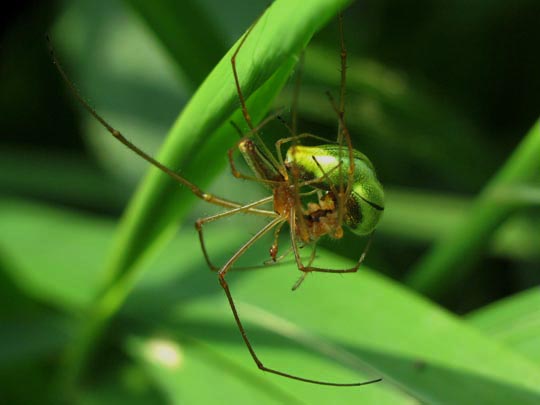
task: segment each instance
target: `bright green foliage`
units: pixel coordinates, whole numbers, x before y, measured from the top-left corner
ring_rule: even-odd
[[[153,169],[134,191],[148,165],[129,152],[83,111],[78,110],[47,55],[43,32],[48,32],[66,71],[95,109],[132,141],[210,193],[247,203],[268,196],[268,190],[256,183],[234,179],[227,168],[227,150],[240,139],[229,121],[248,131],[240,113],[229,59],[235,42],[268,6],[268,1],[106,1],[73,0],[52,8],[48,2],[34,2],[5,23],[1,38],[0,119],[0,403],[166,404],[204,403],[475,404],[540,404],[539,299],[537,286],[540,281],[540,193],[538,99],[540,92],[539,1],[445,2],[365,0],[352,4],[338,0],[278,0],[265,12],[238,59],[239,75],[255,123],[276,108],[288,123],[299,54],[305,48],[296,128],[320,136],[337,133],[338,121],[325,92],[338,96],[340,79],[339,39],[335,15],[342,8],[348,60],[345,117],[354,148],[369,156],[378,177],[365,156],[355,153],[354,195],[385,208],[364,266],[353,275],[309,274],[297,292],[290,292],[300,272],[286,259],[279,265],[229,273],[230,287],[255,348],[266,365],[308,377],[348,382],[379,377],[384,381],[366,387],[341,389],[308,385],[259,372],[248,355],[222,291],[202,257],[193,221],[218,211]],[[221,265],[266,222],[263,218],[241,215],[208,225],[207,244],[212,260]],[[341,240],[325,238],[317,252],[317,265],[345,269],[361,255],[366,239],[347,231]],[[245,253],[239,266],[259,266],[268,259],[273,234]],[[287,133],[281,123],[271,122],[261,130],[261,139],[269,146]],[[307,157],[316,149],[309,149],[302,164],[305,171],[318,172]],[[319,156],[336,155],[326,145]],[[326,143],[305,139],[308,148]],[[372,223],[363,222],[370,230],[378,219],[372,211]]]

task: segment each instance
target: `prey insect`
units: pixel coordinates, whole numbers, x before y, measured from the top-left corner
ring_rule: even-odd
[[[237,57],[249,36],[255,24],[251,26],[241,39],[231,58],[232,73],[244,119],[250,130],[235,145],[252,171],[252,175],[244,175],[237,170],[233,158],[234,148],[230,149],[228,154],[231,171],[235,177],[262,183],[273,192],[270,196],[248,204],[242,204],[207,193],[133,144],[119,131],[112,126],[88,104],[68,77],[50,47],[52,58],[60,74],[82,106],[114,137],[128,148],[185,187],[202,200],[226,208],[223,212],[196,221],[196,227],[205,259],[212,270],[216,271],[219,282],[225,293],[238,328],[249,353],[260,370],[288,378],[314,384],[337,386],[360,386],[380,381],[380,379],[351,383],[324,381],[306,378],[265,366],[256,353],[248,337],[238,312],[226,278],[227,274],[246,251],[265,235],[273,231],[274,241],[270,249],[271,261],[277,261],[287,255],[278,256],[278,241],[285,224],[289,226],[290,250],[302,275],[292,289],[297,288],[310,272],[339,273],[352,273],[357,271],[363,261],[370,244],[370,238],[355,265],[344,269],[332,269],[314,266],[316,244],[324,235],[338,240],[344,236],[344,225],[355,234],[371,236],[384,210],[384,193],[373,166],[367,157],[353,148],[351,138],[345,122],[346,51],[343,36],[341,15],[339,19],[341,52],[341,82],[340,95],[337,104],[329,94],[330,103],[338,119],[338,134],[336,143],[329,143],[325,139],[308,133],[296,134],[295,100],[293,104],[293,127],[286,125],[289,135],[276,141],[274,155],[261,139],[260,130],[268,121],[278,116],[270,116],[257,126],[252,121],[240,83],[236,62]],[[267,217],[269,221],[245,243],[221,266],[215,266],[210,259],[204,240],[203,225],[241,212],[247,214]],[[300,253],[300,247],[310,245],[313,251],[306,263]],[[318,146],[304,146],[300,142],[308,137],[325,143]],[[284,156],[282,146],[291,144]],[[272,209],[260,208],[271,203]]]

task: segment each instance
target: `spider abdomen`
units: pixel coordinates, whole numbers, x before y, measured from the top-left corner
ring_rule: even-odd
[[[365,235],[373,232],[379,221],[384,210],[384,192],[382,186],[377,178],[374,167],[365,155],[354,149],[350,153],[348,148],[330,144],[326,145],[312,146],[295,145],[288,149],[285,164],[298,171],[299,177],[303,180],[312,181],[312,186],[335,195],[337,210],[343,209],[343,222],[355,233],[359,235]],[[351,155],[354,163],[351,168]],[[340,197],[342,192],[347,194]]]

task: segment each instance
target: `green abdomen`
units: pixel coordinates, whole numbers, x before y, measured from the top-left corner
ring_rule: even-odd
[[[354,161],[354,173],[352,177],[352,190],[345,207],[344,220],[347,226],[355,233],[359,235],[365,235],[374,231],[384,211],[384,191],[376,176],[374,167],[367,157],[360,152],[353,150],[352,157]],[[322,179],[317,183],[316,187],[326,190],[337,189],[341,183],[345,188],[349,180],[348,171],[350,167],[350,156],[349,149],[335,145],[322,145],[314,147],[295,145],[287,152],[287,162],[293,163],[300,168],[305,179]],[[342,161],[341,167],[337,164]]]

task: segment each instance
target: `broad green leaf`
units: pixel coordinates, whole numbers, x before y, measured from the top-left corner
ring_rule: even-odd
[[[232,291],[255,348],[265,364],[287,371],[309,377],[342,381],[362,380],[379,376],[385,378],[382,383],[356,390],[330,391],[325,387],[313,387],[269,375],[269,380],[305,399],[315,394],[322,402],[336,400],[341,402],[362,403],[363,395],[373,401],[374,392],[384,391],[379,398],[397,401],[394,390],[405,390],[402,399],[408,401],[413,398],[425,403],[467,403],[471,397],[480,403],[536,403],[540,397],[537,383],[540,370],[527,360],[467,326],[456,317],[391,282],[364,269],[358,276],[334,277],[327,275],[311,275],[297,292],[291,293],[289,289],[298,275],[293,265],[240,275],[235,273],[229,277]],[[185,293],[178,292],[179,304],[176,308],[156,303],[152,312],[144,313],[144,319],[154,325],[155,332],[174,337],[187,352],[190,342],[182,336],[193,336],[209,345],[209,350],[219,352],[232,362],[236,362],[257,375],[257,370],[243,345],[224,296],[202,297],[193,301],[183,298]],[[187,276],[178,275],[166,285],[185,286],[191,290],[207,290],[213,281],[215,293],[221,292],[213,276],[196,273],[200,268],[194,268]],[[175,374],[184,388],[175,387],[179,394],[189,386],[198,384],[188,378],[188,370],[184,369]],[[138,294],[133,294],[127,309],[132,317],[148,304],[147,299],[137,306]],[[162,301],[171,302],[157,289],[146,292],[145,297],[160,295]],[[346,264],[335,257],[331,262],[334,267]],[[167,307],[173,313],[167,318]]]
[[[468,319],[469,323],[483,331],[486,335],[490,336],[539,364],[540,364],[540,290],[536,287],[523,292],[509,297],[480,309],[468,315]]]
[[[209,373],[217,389],[204,393],[210,398],[219,394],[220,380],[227,381],[235,387],[233,391],[242,391],[242,384],[248,385],[253,397],[269,403],[287,394],[304,402],[399,403],[414,400],[430,403],[468,403],[471,397],[480,403],[537,403],[540,399],[540,368],[432,303],[397,284],[364,268],[356,275],[341,276],[311,274],[297,292],[289,291],[299,274],[292,263],[257,270],[231,272],[229,278],[232,292],[257,352],[267,365],[312,377],[344,381],[354,381],[381,376],[384,382],[356,389],[335,389],[308,385],[261,373],[254,365],[242,341],[215,275],[208,270],[198,249],[198,243],[194,230],[187,230],[142,277],[119,316],[138,329],[125,342],[125,347],[148,371],[159,387],[172,399],[193,398],[209,383],[200,373]],[[97,220],[93,230],[91,220],[79,214],[61,213],[37,207],[32,212],[21,203],[1,206],[5,217],[12,217],[17,225],[25,214],[31,219],[7,251],[14,263],[28,263],[26,258],[43,248],[29,241],[48,238],[48,246],[64,246],[79,253],[71,256],[50,248],[50,257],[42,253],[42,267],[19,266],[22,279],[45,278],[49,275],[55,283],[43,284],[41,296],[54,297],[51,291],[73,289],[81,293],[93,284],[88,279],[57,276],[58,266],[65,272],[75,272],[82,256],[96,269],[99,265],[100,250],[78,237],[87,233],[101,234],[102,240],[108,240],[112,225]],[[208,229],[209,245],[213,259],[220,263],[252,232],[225,223]],[[184,352],[186,361],[179,369],[168,369],[147,354],[148,346],[157,338],[167,340]],[[253,265],[268,258],[266,242],[254,246],[247,258]],[[347,265],[342,259],[323,252],[321,258],[334,268]],[[57,227],[69,229],[69,233],[51,232],[47,218],[52,218]],[[2,229],[11,232],[16,224]]]
[[[15,199],[5,199],[0,202],[0,245],[9,261],[13,263],[11,276],[24,291],[29,295],[50,303],[68,312],[78,313],[90,304],[97,293],[99,271],[104,261],[107,248],[111,240],[111,224],[103,219],[82,216],[73,212],[63,211],[46,206]]]
[[[85,216],[77,213],[19,199],[2,199],[0,203],[0,244],[6,265],[6,273],[20,290],[29,296],[53,305],[65,312],[70,312],[77,315],[85,312],[91,305],[99,290],[100,271],[112,238],[114,224],[108,220],[94,216]],[[199,261],[201,255],[195,228],[188,228],[180,237],[175,239],[171,246],[184,246],[193,255],[179,259],[174,255],[160,256],[152,267],[152,280],[159,281],[164,269],[174,272],[179,263],[192,264],[194,260]],[[228,244],[233,243],[244,234],[245,228],[229,232]],[[17,295],[8,284],[3,284],[9,290],[3,295],[13,303]],[[223,239],[217,234],[210,234],[209,243],[215,246],[215,242]],[[223,255],[229,246],[225,245],[215,250],[216,254]]]

